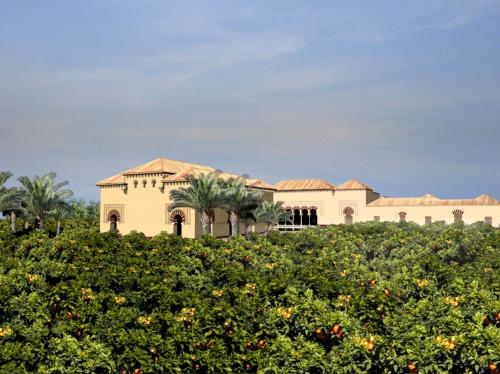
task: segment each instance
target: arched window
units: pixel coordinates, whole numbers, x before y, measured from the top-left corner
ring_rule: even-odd
[[[138,184],[138,181],[136,180],[134,180],[133,185],[134,183],[134,188],[137,188]]]
[[[299,225],[301,224],[301,220],[300,209],[298,207],[294,207],[293,214],[293,225]]]
[[[151,182],[153,188],[155,188],[156,184],[156,179],[153,179]]]
[[[285,225],[292,225],[293,223],[293,212],[291,208],[289,207],[285,210],[289,215],[289,220],[288,218],[285,222]]]
[[[143,180],[143,182],[142,180],[143,188],[146,188],[147,184],[147,180]]]
[[[459,223],[463,222],[462,217],[464,212],[462,210],[458,209],[454,210],[452,212],[454,216],[454,223]]]
[[[318,224],[317,217],[317,211],[314,206],[313,208],[310,209],[310,225],[312,226],[316,226]]]
[[[108,214],[107,219],[108,217],[108,221],[110,224],[110,231],[117,231],[118,228],[117,225],[120,220],[120,213],[116,210],[111,210]]]
[[[309,212],[307,208],[303,208],[302,211],[302,222],[301,224],[305,226],[309,226],[310,224],[309,216]]]
[[[177,209],[173,211],[172,212],[170,216],[170,220],[173,224],[173,233],[179,236],[182,236],[182,228],[183,224],[185,221],[185,216],[184,212],[178,209]]]
[[[399,222],[406,222],[406,217],[407,213],[403,211],[402,211],[398,213],[399,215]]]
[[[344,217],[344,223],[347,224],[351,224],[353,223],[353,219],[352,215],[354,214],[354,210],[350,207],[345,207],[343,211]]]
[[[180,215],[176,215],[174,218],[174,234],[179,235],[177,236],[182,236],[182,225],[183,219]]]

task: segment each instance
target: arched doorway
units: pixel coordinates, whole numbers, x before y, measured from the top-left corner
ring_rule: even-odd
[[[352,215],[354,214],[354,210],[350,207],[345,207],[343,211],[344,217],[344,223],[347,224],[351,224],[353,223],[353,219]]]
[[[176,215],[174,218],[174,234],[180,236],[182,236],[182,222],[183,220],[181,216],[180,215]]]
[[[107,219],[108,217],[108,221],[110,224],[110,231],[117,231],[118,229],[118,223],[120,220],[120,215],[118,211],[116,210],[111,210],[108,214]]]
[[[301,226],[301,212],[299,208],[297,207],[295,207],[293,211],[293,225],[299,226],[300,224]]]
[[[173,234],[180,236],[182,236],[183,224],[185,221],[185,216],[184,212],[178,209],[172,212],[170,216],[170,220],[173,224]]]
[[[315,207],[311,207],[313,208],[310,208],[310,224],[311,226],[315,226],[318,224],[317,209]]]
[[[302,207],[302,225],[307,226],[309,226],[310,222],[309,216],[309,212],[307,207]]]

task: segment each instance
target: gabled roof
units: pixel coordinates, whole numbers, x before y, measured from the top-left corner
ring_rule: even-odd
[[[490,196],[483,194],[481,195],[480,195],[473,200],[475,200],[479,203],[486,205],[498,205],[499,203],[496,199]]]
[[[306,179],[304,180],[283,180],[275,184],[274,188],[279,191],[285,191],[308,190],[334,190],[335,186],[324,180],[320,179]]]
[[[369,207],[406,206],[453,206],[460,205],[464,206],[483,205],[500,205],[498,201],[492,197],[485,195],[481,195],[473,199],[441,199],[429,194],[427,194],[420,197],[406,198],[382,197],[366,205]]]
[[[272,185],[260,179],[247,179],[247,187],[250,187],[264,189],[275,190],[276,188]]]
[[[349,179],[336,187],[337,190],[368,190],[373,191],[373,189],[367,185],[355,179]]]
[[[118,174],[100,181],[96,183],[96,186],[113,185],[119,185],[126,184],[125,179],[125,178],[122,174]]]
[[[207,174],[211,172],[215,172],[219,178],[223,180],[227,180],[233,178],[235,179],[240,177],[240,175],[232,173],[222,172],[215,170],[200,169],[195,167],[190,167],[178,173],[167,177],[161,180],[166,183],[171,182],[179,182],[186,181],[186,177],[190,175],[196,177],[200,176],[202,174]],[[274,187],[270,184],[260,179],[246,179],[246,186],[251,187],[265,189],[270,189],[274,190]]]
[[[177,182],[186,181],[186,177],[189,176],[199,177],[202,174],[207,174],[215,170],[207,169],[202,169],[194,167],[189,167],[173,175],[168,176],[162,179],[162,182]]]
[[[192,167],[200,169],[211,170],[213,171],[214,169],[208,166],[191,163],[181,161],[159,158],[143,164],[130,169],[124,172],[123,175],[137,174],[158,173],[167,173],[172,174],[181,172],[187,168]]]

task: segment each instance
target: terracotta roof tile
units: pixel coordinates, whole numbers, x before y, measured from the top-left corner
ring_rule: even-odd
[[[201,169],[194,167],[189,167],[178,173],[167,177],[162,180],[162,182],[176,182],[185,181],[187,176],[190,175],[197,177],[203,174],[207,174],[211,172],[216,172],[219,178],[223,180],[227,180],[231,178],[239,178],[240,175],[232,173],[222,172],[214,170]],[[266,189],[275,189],[272,185],[260,179],[246,179],[246,186],[251,187]]]
[[[265,189],[273,190],[277,189],[274,186],[260,179],[247,179],[247,186],[250,187]]]
[[[427,194],[420,197],[408,198],[382,197],[368,204],[367,207],[376,207],[399,206],[450,206],[461,205],[465,206],[478,205],[500,205],[500,202],[489,196],[485,195],[481,195],[474,199],[441,199],[429,194]]]
[[[190,167],[194,167],[199,169],[212,170],[216,170],[208,166],[173,160],[159,158],[146,163],[130,169],[123,173],[123,175],[135,174],[156,173],[178,173]]]
[[[191,175],[192,176],[197,177],[201,175],[202,174],[208,174],[215,170],[206,169],[202,169],[194,167],[189,167],[173,175],[167,176],[168,177],[162,179],[162,182],[176,182],[185,181],[187,176]]]
[[[372,188],[361,182],[355,179],[349,179],[336,187],[337,190],[343,190],[341,189],[350,190],[368,190],[373,191]]]
[[[303,180],[283,180],[275,184],[274,187],[278,190],[284,191],[307,190],[334,190],[335,186],[321,179],[307,179]]]
[[[125,178],[121,173],[119,174],[118,174],[100,181],[96,183],[96,186],[113,185],[117,185],[126,184],[125,182]]]

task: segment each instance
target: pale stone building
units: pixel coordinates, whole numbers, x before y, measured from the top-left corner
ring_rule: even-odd
[[[406,198],[382,197],[370,187],[354,179],[335,185],[320,179],[294,180],[285,180],[272,185],[260,179],[247,179],[247,187],[261,191],[265,200],[284,201],[284,208],[292,213],[292,222],[281,222],[278,228],[284,230],[293,230],[316,225],[347,224],[366,221],[409,221],[423,224],[439,221],[450,223],[461,221],[468,224],[482,221],[494,226],[500,226],[500,202],[490,196],[482,195],[472,199],[442,199],[429,194],[414,198]],[[143,232],[150,237],[164,231],[188,237],[201,237],[202,230],[199,213],[186,207],[169,211],[169,192],[174,189],[187,186],[186,176],[218,172],[220,177],[224,179],[237,176],[236,174],[224,173],[208,166],[160,158],[130,169],[99,182],[101,211],[100,227],[103,232],[115,228],[124,234],[134,230]],[[213,235],[220,237],[229,236],[230,227],[225,210],[217,209],[214,216]],[[264,230],[264,224],[255,224],[249,229],[260,232]],[[241,226],[240,233],[245,229]]]

